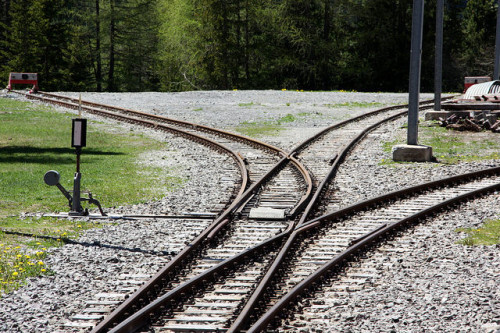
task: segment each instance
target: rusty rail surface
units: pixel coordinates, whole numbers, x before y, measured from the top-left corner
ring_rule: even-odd
[[[110,314],[99,325],[94,328],[93,332],[102,332],[110,329],[119,319],[129,314],[132,308],[141,307],[140,298],[144,295],[150,293],[163,281],[168,277],[172,277],[175,271],[206,242],[213,238],[217,232],[227,224],[232,214],[247,200],[256,193],[259,187],[288,163],[292,163],[302,176],[307,186],[307,190],[300,201],[298,207],[302,207],[309,198],[312,192],[312,180],[306,168],[298,161],[285,153],[280,149],[253,139],[223,131],[182,121],[178,121],[164,117],[152,115],[127,109],[104,106],[111,110],[118,109],[123,113],[135,115],[144,118],[153,119],[182,125],[189,128],[202,129],[207,132],[211,132],[240,141],[252,142],[251,144],[273,152],[282,155],[282,159],[277,163],[263,176],[246,189],[248,181],[247,173],[245,171],[245,180],[236,199],[221,215],[185,248],[172,259],[169,263]],[[85,102],[87,106],[81,106],[85,111],[106,116],[130,123],[138,123],[151,128],[168,130],[198,142],[230,152],[238,161],[241,169],[244,164],[240,155],[221,145],[212,140],[153,121],[140,119],[122,114],[118,114],[95,108],[103,105]],[[75,109],[80,108],[80,105],[50,99],[45,97],[27,94],[28,98],[34,99]],[[62,96],[51,94],[41,93],[52,97],[59,98]]]
[[[360,237],[349,247],[298,284],[285,295],[250,327],[246,332],[262,332],[276,318],[280,315],[285,308],[302,293],[306,291],[331,271],[345,263],[351,257],[370,246],[377,241],[391,234],[396,230],[427,217],[455,204],[494,191],[500,190],[500,183],[498,183],[443,201],[429,208],[423,210],[411,216],[390,224],[386,224]],[[310,221],[297,227],[289,238],[277,257],[277,261],[283,262],[287,253],[299,235],[316,228],[321,228],[322,224],[350,214],[365,210],[375,205],[381,204],[401,197],[410,196],[426,190],[439,188],[451,184],[458,183],[477,178],[500,174],[500,167],[497,167],[430,182],[390,193],[355,204],[346,208]],[[244,323],[241,319],[230,328],[227,332],[237,332],[243,327]]]
[[[97,108],[106,109],[110,111],[118,112],[139,117],[161,122],[164,122],[188,128],[211,133],[233,139],[233,140],[248,143],[279,155],[286,155],[285,151],[279,148],[258,140],[249,137],[214,128],[207,126],[153,114],[135,110],[81,100],[82,110],[95,111]],[[71,102],[61,102],[61,105],[69,108],[78,109],[80,100],[75,98],[68,97],[56,94],[44,92],[39,92],[36,94],[26,94],[27,99],[36,99],[51,103],[57,103],[57,101],[43,97],[44,96],[48,96],[53,98],[66,100]]]
[[[334,159],[331,167],[327,174],[318,186],[296,226],[299,227],[305,224],[309,215],[317,204],[325,187],[334,177],[340,165],[344,160],[351,149],[365,137],[369,133],[385,123],[393,120],[406,114],[408,111],[406,110],[384,119],[366,128],[349,143],[344,147]],[[278,269],[284,259],[285,255],[289,248],[295,238],[292,234],[282,250],[285,254],[280,253],[276,258],[250,298],[246,303],[244,308],[229,330],[231,332],[238,332],[248,320],[248,319],[256,305],[260,300],[264,292],[278,271]],[[329,127],[313,136],[297,146],[293,152],[302,150],[313,141],[319,138],[331,130],[336,129],[350,122],[363,119],[368,115],[362,115]],[[406,106],[395,106],[369,112],[369,115],[375,115],[385,111],[394,110]],[[422,105],[428,104],[431,101],[423,101]],[[420,108],[427,108],[427,105]]]
[[[295,225],[291,223],[289,227],[282,233],[263,243],[219,264],[219,265],[205,272],[200,276],[187,282],[159,298],[149,305],[143,308],[139,311],[111,330],[111,332],[132,332],[140,328],[149,320],[151,313],[156,313],[159,309],[181,293],[192,288],[211,275],[219,274],[236,261],[240,260],[246,256],[255,256],[257,250],[271,242],[283,242],[286,237],[290,235]],[[383,123],[394,119],[408,112],[404,111],[377,123],[371,126],[364,131],[344,149],[336,160],[329,174],[315,194],[316,198],[318,198],[323,186],[334,173],[340,163],[357,141],[361,140],[365,135]],[[230,329],[230,331],[239,331],[240,324],[244,323],[252,308],[254,303],[260,296],[260,292],[264,290],[265,284],[261,283],[241,312],[241,314]],[[274,266],[272,266],[263,280],[269,279]],[[312,192],[308,190],[308,195],[304,196],[303,203],[307,203],[308,199]],[[312,203],[307,207],[311,210]],[[293,157],[294,152],[288,155]],[[300,220],[303,222],[306,217],[304,217]],[[391,110],[398,107],[390,107]],[[293,215],[298,214],[295,211]]]
[[[143,326],[143,322],[148,319],[151,312],[155,312],[179,294],[191,290],[213,276],[220,274],[236,263],[269,247],[282,249],[256,291],[252,295],[229,331],[239,331],[242,326],[248,322],[248,314],[274,274],[272,270],[279,265],[288,248],[285,244],[292,244],[298,231],[316,227],[319,218],[306,222],[307,217],[328,181],[333,178],[339,165],[355,144],[354,142],[346,146],[336,158],[327,176],[318,187],[314,193],[311,177],[306,169],[293,155],[327,132],[365,117],[386,111],[404,107],[405,106],[394,106],[377,110],[371,112],[329,127],[297,146],[291,153],[285,153],[281,150],[256,140],[253,144],[282,155],[282,159],[265,175],[244,191],[240,191],[237,199],[208,227],[190,244],[175,257],[145,285],[138,290],[92,331],[93,332],[104,332],[115,326],[120,319],[129,316],[132,308],[138,306],[136,299],[154,289],[163,281],[175,277],[174,272],[208,240],[214,237],[230,221],[231,217],[242,204],[248,200],[269,177],[279,171],[287,163],[291,163],[299,170],[307,185],[307,190],[289,216],[295,217],[307,206],[298,224],[291,222],[285,231],[258,245],[252,247],[210,269],[193,279],[182,284],[143,308],[114,328],[112,332],[131,332]],[[132,112],[139,116],[163,122],[173,121],[186,127],[200,129],[207,132],[218,132],[223,136],[229,136],[238,140],[248,140],[248,138],[223,131],[219,131],[211,128],[163,117],[125,109],[105,106],[114,109],[121,109],[124,114]],[[359,141],[369,132],[384,122],[399,117],[408,111],[404,111],[364,130],[355,140]],[[153,121],[147,121],[148,127],[168,127]],[[92,110],[96,103],[84,102],[93,106],[84,108]],[[120,115],[124,121],[133,121],[126,116]],[[388,200],[383,196],[375,200]],[[191,138],[194,134],[186,132]],[[73,108],[80,107],[74,103]],[[432,101],[425,101],[421,103],[428,103]],[[106,112],[101,109],[97,112]]]

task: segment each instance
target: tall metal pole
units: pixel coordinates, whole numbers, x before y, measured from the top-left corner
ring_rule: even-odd
[[[409,91],[409,101],[408,124],[408,130],[407,145],[417,145],[418,139],[418,116],[419,96],[420,84],[421,64],[422,42],[423,28],[424,0],[413,0],[413,7],[412,30],[411,45],[410,68]]]
[[[495,54],[495,58],[494,75],[493,80],[499,80],[499,74],[500,68],[499,70],[500,64],[500,0],[498,0],[497,19],[496,33]]]
[[[434,90],[435,94],[434,99],[434,111],[440,111],[441,107],[442,81],[442,70],[443,48],[443,25],[444,17],[443,13],[444,9],[444,0],[438,0],[436,10],[436,23],[435,46],[435,67]]]

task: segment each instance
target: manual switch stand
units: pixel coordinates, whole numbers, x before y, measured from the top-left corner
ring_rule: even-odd
[[[59,183],[60,175],[57,171],[52,170],[47,172],[44,176],[45,183],[50,186],[57,186],[59,189],[68,200],[70,209],[69,216],[88,216],[88,209],[83,210],[81,203],[83,201],[87,201],[91,204],[97,205],[102,216],[107,216],[104,212],[98,200],[93,198],[91,192],[87,192],[89,198],[82,198],[80,188],[81,181],[80,164],[80,156],[82,151],[82,147],[86,147],[86,137],[87,119],[80,118],[72,119],[72,141],[71,146],[75,148],[77,157],[76,162],[76,171],[74,177],[73,192],[73,196]]]

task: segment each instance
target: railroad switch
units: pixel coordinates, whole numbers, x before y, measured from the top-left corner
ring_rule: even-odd
[[[98,208],[102,216],[106,216],[108,215],[104,212],[100,203],[97,199],[93,198],[91,191],[85,191],[89,198],[82,197],[79,191],[79,187],[81,176],[80,172],[75,174],[73,196],[59,183],[60,175],[57,171],[51,170],[45,173],[44,178],[45,183],[50,186],[57,186],[62,193],[67,198],[70,209],[69,216],[88,216],[89,214],[88,209],[83,209],[81,205],[81,201],[87,201],[91,204],[95,204]],[[75,193],[77,188],[79,193]]]
[[[47,185],[52,186],[57,186],[58,188],[68,200],[70,209],[69,216],[85,216],[89,215],[88,209],[84,210],[81,204],[82,201],[87,201],[91,204],[97,205],[102,216],[107,216],[104,212],[99,201],[93,197],[91,192],[85,192],[88,194],[88,198],[82,198],[80,188],[81,181],[80,164],[80,156],[82,151],[82,147],[86,147],[86,139],[87,119],[79,118],[72,119],[72,139],[71,146],[76,149],[76,171],[74,176],[73,191],[73,196],[59,183],[60,175],[57,171],[51,170],[44,175],[44,180]]]

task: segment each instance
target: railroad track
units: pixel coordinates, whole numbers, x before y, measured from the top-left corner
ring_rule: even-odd
[[[82,109],[91,113],[161,130],[166,130],[230,154],[239,164],[243,179],[241,188],[233,203],[195,239],[184,249],[138,293],[147,292],[152,294],[151,281],[163,280],[168,275],[180,275],[184,271],[196,267],[199,271],[215,265],[220,261],[249,246],[253,243],[257,243],[278,233],[288,225],[287,221],[272,222],[259,220],[247,220],[253,209],[265,208],[283,211],[283,219],[287,216],[293,216],[308,198],[308,193],[311,193],[312,184],[309,174],[299,162],[279,149],[258,141],[207,127],[176,121],[171,119],[118,108],[113,111],[113,107],[78,101],[50,94],[43,93],[40,95],[27,95],[29,98],[76,109]],[[67,327],[85,327],[92,326],[96,319],[108,310],[99,305],[113,305],[117,299],[107,299],[93,302],[84,310],[85,314],[74,316],[74,321],[66,323]],[[217,232],[226,236],[218,238],[224,241],[224,247],[212,240]],[[250,164],[257,166],[250,168],[250,177],[247,178],[242,166]],[[190,258],[201,252],[205,253],[198,262],[191,262]],[[255,163],[251,163],[242,155],[241,150],[249,153]],[[106,296],[121,298],[127,295],[114,295],[114,293],[100,293]],[[177,283],[173,283],[164,287],[170,288],[182,282],[181,278]],[[211,138],[206,139],[198,134],[210,134]],[[233,149],[226,148],[230,143]],[[246,178],[255,179],[247,182]],[[222,246],[225,251],[219,251]],[[156,289],[155,293],[162,292]],[[128,304],[122,304],[126,308]]]
[[[162,292],[163,296],[158,298],[115,329],[117,331],[127,331],[136,329],[142,326],[145,318],[149,320],[151,311],[155,312],[157,308],[166,308],[169,318],[162,317],[163,323],[153,322],[152,326],[158,330],[187,331],[207,331],[224,329],[230,320],[235,317],[244,302],[265,272],[265,268],[270,265],[277,250],[284,238],[298,221],[289,224],[284,233],[272,238],[268,234],[268,240],[257,246],[258,250],[250,255],[244,253],[252,249],[251,244],[258,244],[256,236],[251,241],[239,249],[244,251],[239,254],[233,253],[234,257],[229,257],[218,266],[211,266],[204,262],[191,271],[183,278],[184,284],[180,284],[168,291]],[[238,263],[245,256],[259,259],[241,267]],[[343,147],[345,151],[341,152],[336,164],[340,163],[342,156],[346,154],[350,147]],[[207,259],[218,260],[224,259],[213,255],[203,257]],[[104,331],[108,329],[104,324],[93,331]],[[358,140],[367,132],[362,131],[354,138]],[[225,253],[229,251],[219,246],[217,250]],[[285,224],[275,226],[276,229],[285,229]],[[231,275],[220,274],[226,270],[231,270]],[[187,295],[199,295],[196,301]],[[372,126],[375,127],[377,121],[370,119]],[[398,109],[397,116],[403,115],[402,111]],[[208,288],[208,292],[199,291],[200,285],[202,290]],[[182,308],[177,304],[189,304]],[[328,129],[331,131],[344,125]],[[211,277],[219,275],[218,280]],[[317,135],[316,139],[324,136],[325,135]],[[375,115],[383,112],[374,112]],[[389,119],[395,118],[393,114]],[[206,316],[198,316],[202,313]]]
[[[293,314],[284,312],[305,297],[309,299],[314,298],[314,292],[325,283],[332,289],[341,291],[360,290],[370,277],[370,272],[359,272],[351,275],[352,279],[339,279],[339,285],[327,281],[367,249],[381,247],[395,232],[403,230],[424,219],[461,202],[475,199],[476,197],[500,190],[500,167],[489,169],[426,183],[371,199],[307,222],[296,228],[279,254],[275,263],[275,273],[258,287],[265,290],[252,300],[252,310],[261,312],[253,315],[259,319],[253,322],[251,317],[242,315],[229,331],[238,331],[244,328],[248,332],[258,332],[279,327],[283,319]],[[381,248],[383,252],[388,248]]]
[[[274,273],[268,269],[275,257],[280,257],[280,248],[295,227],[300,228],[307,224],[306,219],[325,186],[330,181],[339,165],[353,145],[371,130],[380,125],[379,120],[389,121],[404,114],[400,107],[380,110],[329,128],[299,146],[280,160],[272,169],[273,178],[256,182],[240,196],[238,209],[225,211],[219,221],[197,238],[193,244],[204,243],[205,247],[199,249],[200,256],[191,258],[188,264],[183,263],[183,268],[170,269],[188,258],[181,254],[145,286],[130,299],[137,299],[154,290],[151,304],[144,300],[137,302],[126,302],[96,328],[95,332],[105,331],[116,325],[113,331],[130,331],[138,329],[149,323],[151,329],[178,331],[207,331],[224,330],[237,331],[254,320],[248,318],[248,311],[254,311],[261,292],[267,288]],[[300,209],[304,208],[311,195],[288,198],[279,189],[290,189],[290,178],[307,178],[307,171],[293,172],[304,168],[299,161],[304,162],[314,173],[315,196],[303,214],[297,218]],[[251,211],[243,209],[248,203],[252,207],[278,207],[286,212],[287,219],[271,222],[248,219]],[[324,159],[324,145],[330,151],[336,152],[331,159]],[[338,137],[350,136],[349,140],[342,142],[334,139]],[[307,187],[306,193],[311,192],[312,179]],[[120,316],[129,318],[119,324]]]

